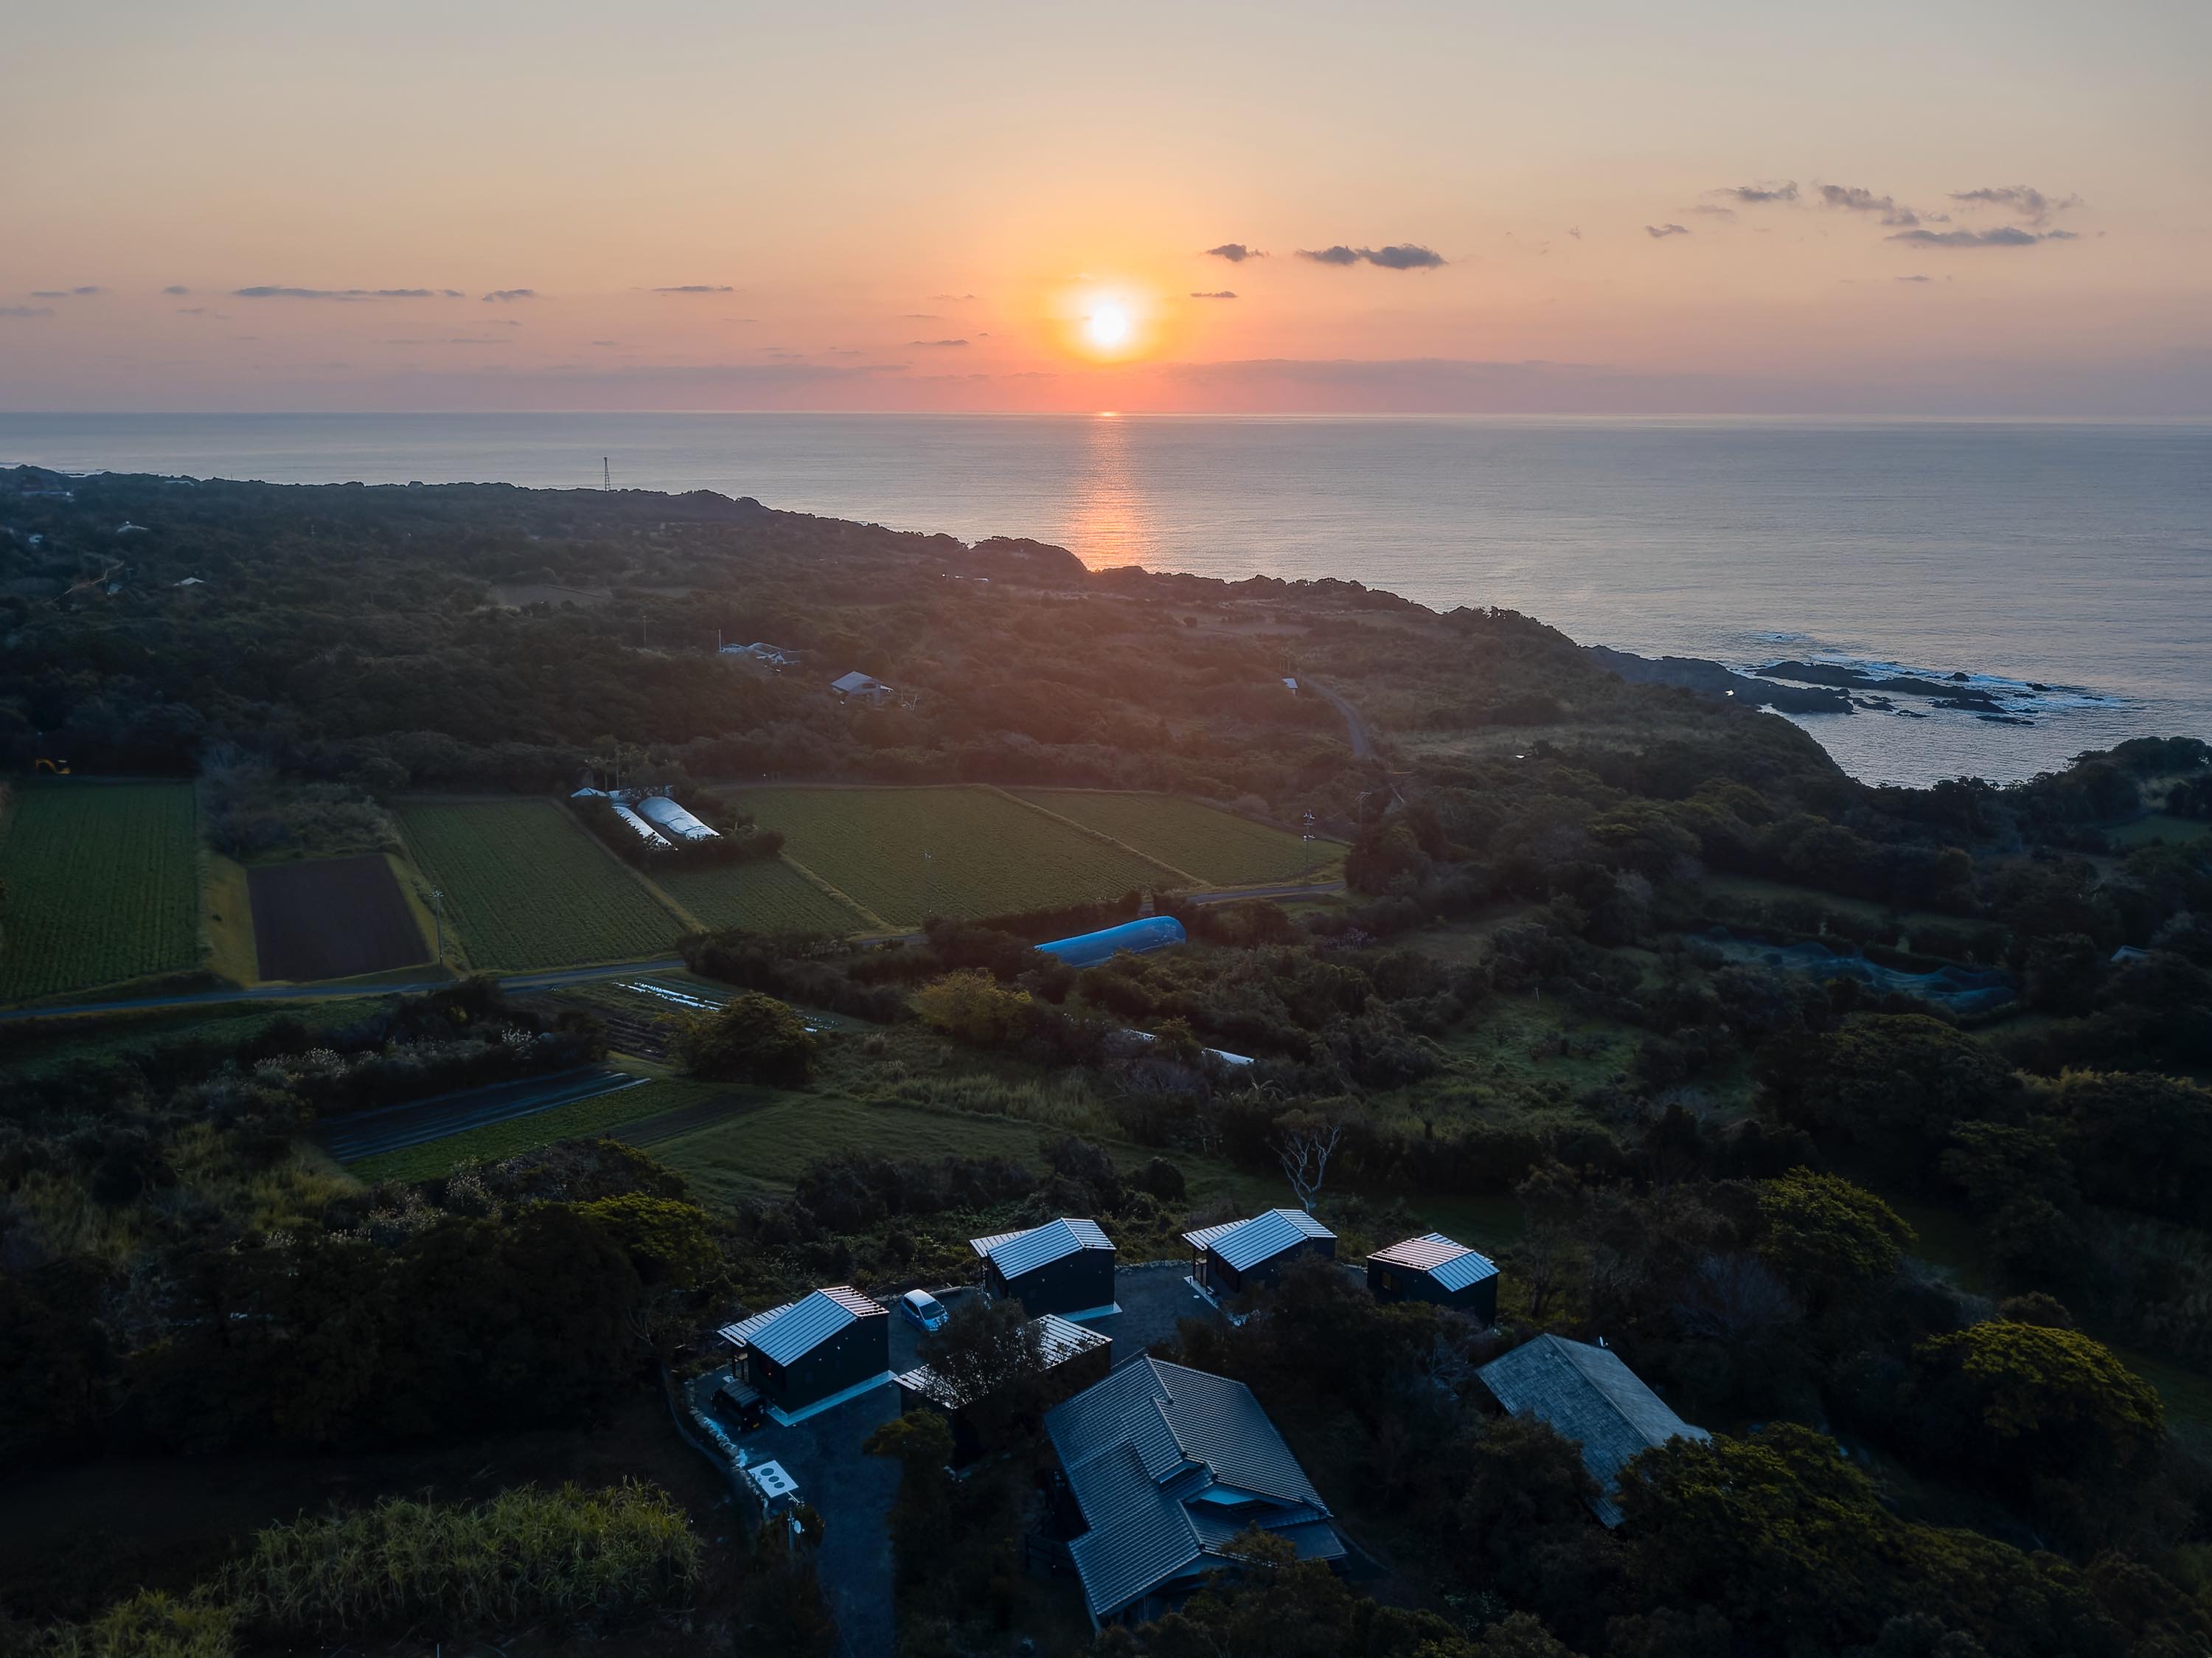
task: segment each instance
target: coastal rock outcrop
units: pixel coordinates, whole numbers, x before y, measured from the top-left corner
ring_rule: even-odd
[[[1782,713],[1851,714],[1853,699],[1843,691],[1778,685],[1737,673],[1709,660],[1670,656],[1650,658],[1603,646],[1588,646],[1583,648],[1596,664],[1630,683],[1664,685],[1682,687],[1718,698],[1730,697],[1749,705],[1771,707]]]

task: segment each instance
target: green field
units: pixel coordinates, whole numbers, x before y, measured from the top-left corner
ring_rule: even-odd
[[[915,926],[931,915],[974,917],[1120,896],[1133,888],[1174,883],[1161,867],[1050,820],[1000,793],[979,788],[944,787],[909,789],[749,788],[731,797],[763,826],[786,833],[786,853],[892,925]]]
[[[1317,838],[1309,848],[1298,836],[1174,795],[1067,789],[1014,790],[1018,796],[1120,841],[1146,856],[1188,871],[1214,885],[1231,886],[1292,881],[1307,873],[1334,875],[1340,871],[1345,849],[1340,843]]]
[[[865,930],[867,924],[860,913],[816,887],[787,864],[779,860],[700,868],[655,874],[656,883],[681,905],[713,929],[741,929],[757,933],[805,932],[841,936]]]
[[[348,1172],[368,1183],[388,1179],[415,1181],[442,1176],[465,1160],[495,1161],[568,1138],[599,1136],[610,1129],[732,1091],[726,1085],[690,1082],[657,1081],[582,1100],[348,1164]]]
[[[0,1001],[17,1001],[197,967],[199,964],[200,895],[193,793],[188,783],[55,781],[24,787],[0,832],[0,874],[8,891],[0,934]]]
[[[2162,843],[2177,845],[2186,845],[2212,832],[2212,823],[2156,813],[2106,831],[2106,839],[2116,848],[2124,852],[2145,845]]]
[[[560,808],[544,800],[405,803],[398,814],[416,863],[442,891],[447,930],[459,936],[474,968],[515,971],[647,956],[667,948],[684,930],[644,886]]]

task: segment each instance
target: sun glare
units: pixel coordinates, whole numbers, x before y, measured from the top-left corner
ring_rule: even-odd
[[[1132,330],[1131,320],[1127,311],[1117,303],[1108,302],[1101,305],[1091,314],[1086,321],[1086,331],[1091,342],[1101,348],[1112,349],[1123,344],[1128,338]]]

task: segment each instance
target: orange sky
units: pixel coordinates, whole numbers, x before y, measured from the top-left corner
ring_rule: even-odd
[[[1589,4],[775,5],[401,0],[346,9],[252,0],[52,0],[11,15],[0,77],[0,407],[10,409],[374,408],[1521,409],[2212,414],[2212,9],[2200,3]],[[1117,363],[1080,348],[1082,320],[1106,302],[1127,308],[1133,348]]]

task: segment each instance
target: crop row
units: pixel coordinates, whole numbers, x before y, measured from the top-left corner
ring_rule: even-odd
[[[7,888],[4,913],[0,913],[0,1000],[15,1001],[193,968],[199,960],[199,890],[193,796],[189,784],[61,783],[31,785],[20,794],[0,843],[0,876]]]

